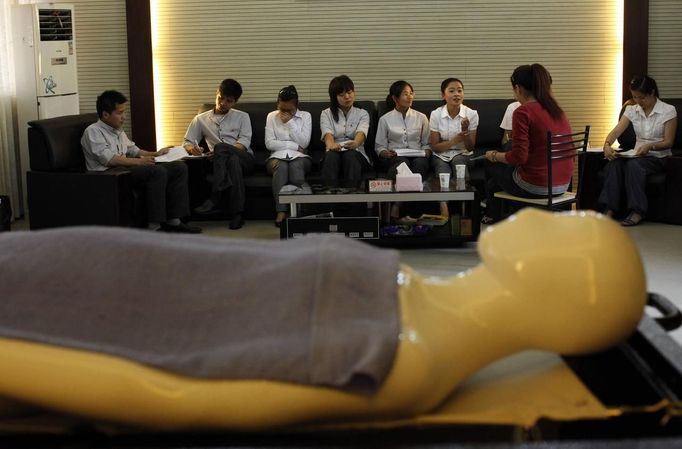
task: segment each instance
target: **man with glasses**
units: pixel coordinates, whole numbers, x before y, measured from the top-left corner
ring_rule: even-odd
[[[194,117],[185,134],[183,146],[191,155],[200,155],[203,151],[198,142],[204,139],[212,156],[213,171],[211,196],[193,211],[198,214],[207,214],[219,207],[222,201],[227,200],[231,214],[229,229],[240,229],[244,223],[243,215],[245,199],[244,175],[253,172],[255,161],[253,152],[250,148],[252,130],[249,115],[245,112],[233,109],[243,92],[240,83],[233,79],[224,79],[217,89],[215,107]],[[223,195],[229,195],[226,199]]]

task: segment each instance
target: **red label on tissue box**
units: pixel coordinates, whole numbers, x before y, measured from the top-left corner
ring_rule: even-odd
[[[388,179],[376,179],[374,180],[369,180],[369,192],[391,192],[393,188],[393,182]]]

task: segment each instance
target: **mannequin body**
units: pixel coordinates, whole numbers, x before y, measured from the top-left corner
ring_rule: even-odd
[[[581,212],[558,216],[527,208],[504,224],[488,228],[478,243],[483,263],[470,271],[448,278],[426,278],[404,266],[398,276],[402,328],[394,365],[379,391],[372,395],[361,395],[327,388],[258,380],[203,380],[179,376],[108,355],[0,338],[0,396],[91,418],[163,429],[211,429],[261,430],[305,423],[394,418],[426,413],[444,401],[468,375],[502,357],[526,349],[541,349],[569,355],[601,350],[626,338],[635,329],[645,305],[646,291],[642,265],[635,245],[618,225],[598,214]]]

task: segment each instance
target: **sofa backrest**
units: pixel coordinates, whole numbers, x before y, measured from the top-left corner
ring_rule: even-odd
[[[499,148],[501,144],[502,130],[499,126],[507,106],[513,100],[501,99],[485,99],[481,100],[468,100],[464,103],[479,113],[479,123],[476,146],[477,150],[482,150],[492,148]],[[264,139],[265,122],[268,114],[276,108],[276,102],[239,102],[234,108],[248,113],[250,117],[253,131],[251,146],[254,152],[258,165],[263,165],[271,153],[265,148]],[[325,101],[315,102],[300,101],[299,108],[310,113],[312,117],[312,132],[309,152],[315,165],[319,166],[325,151],[324,144],[321,140],[319,123],[321,111],[329,107],[329,103]],[[368,111],[370,116],[370,130],[365,143],[365,148],[368,155],[376,162],[376,156],[374,148],[378,118],[388,110],[384,101],[375,102],[366,101],[356,101],[355,105]],[[442,105],[442,100],[418,100],[413,103],[413,108],[423,113],[429,117],[431,112]],[[198,114],[214,107],[214,103],[204,103],[198,108]]]
[[[476,149],[500,148],[503,130],[499,127],[507,107],[513,100],[487,99],[482,100],[465,100],[464,104],[472,109],[476,110],[479,116],[479,127],[477,128],[476,145]],[[423,113],[430,119],[431,112],[443,105],[443,100],[414,100],[412,108]],[[377,103],[378,115],[380,117],[387,112],[387,107],[385,101],[381,101]]]
[[[682,151],[682,125],[680,122],[680,115],[682,112],[682,98],[675,98],[671,99],[663,99],[663,101],[674,106],[677,112],[677,125],[674,143],[672,148]]]
[[[266,159],[270,156],[270,152],[266,149],[264,141],[264,134],[267,115],[276,109],[276,102],[239,102],[234,108],[248,113],[251,121],[252,135],[251,147],[254,153],[258,165],[264,165]],[[312,127],[311,138],[308,153],[311,157],[315,165],[319,166],[324,155],[325,149],[324,143],[321,139],[320,120],[321,111],[329,107],[329,102],[307,102],[301,101],[298,109],[311,113]],[[374,101],[356,101],[355,106],[367,110],[370,116],[370,130],[364,147],[373,151],[377,120]],[[214,103],[206,103],[201,105],[198,111],[200,113],[213,108]]]
[[[325,151],[325,144],[321,138],[320,119],[322,111],[330,107],[329,102],[300,102],[299,108],[312,114],[312,132],[310,145],[308,151],[316,165],[321,164]],[[366,152],[370,155],[370,151],[374,152],[374,143],[376,132],[377,118],[374,101],[355,101],[354,106],[366,110],[370,117],[370,127],[367,138],[364,145]]]
[[[673,153],[678,154],[682,153],[682,127],[680,123],[680,114],[682,111],[682,98],[674,98],[672,99],[662,99],[663,102],[673,105],[676,108],[678,121],[673,147]],[[630,149],[635,147],[636,137],[632,124],[630,124],[618,139],[621,148],[625,148]],[[627,103],[620,109],[619,118],[620,118],[624,112]]]
[[[84,131],[88,126],[98,120],[98,115],[94,113],[86,113],[32,121],[28,122],[29,155],[31,171],[85,171],[85,162],[80,142]]]

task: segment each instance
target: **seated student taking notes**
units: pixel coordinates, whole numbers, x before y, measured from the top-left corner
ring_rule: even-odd
[[[142,150],[130,140],[122,129],[126,116],[127,98],[118,91],[108,90],[97,97],[96,106],[99,120],[87,127],[81,139],[81,143],[87,169],[91,171],[103,171],[115,167],[125,167],[130,173],[132,185],[142,190],[146,201],[147,218],[151,226],[161,231],[183,233],[200,233],[202,228],[190,226],[179,219],[189,215],[188,173],[186,164],[181,161],[169,162],[156,164],[154,157],[168,153],[169,147],[156,151]]]
[[[390,87],[386,102],[389,112],[380,117],[377,129],[375,148],[382,169],[388,171],[388,177],[395,181],[397,173],[397,166],[404,162],[408,165],[412,172],[421,174],[423,181],[427,177],[429,170],[429,158],[431,154],[431,149],[429,145],[429,122],[427,117],[422,113],[411,108],[414,98],[414,90],[408,82],[400,80],[393,83]],[[398,203],[394,203],[390,212],[390,219],[398,219],[400,211]]]
[[[277,99],[277,109],[268,114],[266,121],[265,134],[265,146],[272,153],[266,164],[267,172],[273,175],[272,184],[273,194],[276,205],[276,211],[275,226],[280,227],[286,217],[287,205],[280,203],[278,199],[281,188],[285,185],[290,184],[300,187],[305,181],[305,174],[309,172],[312,164],[310,158],[306,153],[311,138],[312,126],[311,113],[298,109],[298,94],[295,86],[289,85],[279,91]]]
[[[331,107],[321,112],[320,120],[321,136],[325,144],[326,150],[322,167],[322,179],[325,185],[332,187],[338,187],[341,182],[350,187],[358,187],[364,173],[372,169],[371,162],[365,151],[364,145],[370,125],[369,113],[365,110],[354,106],[355,96],[355,87],[351,79],[345,74],[332,79],[329,85],[329,95]]]

